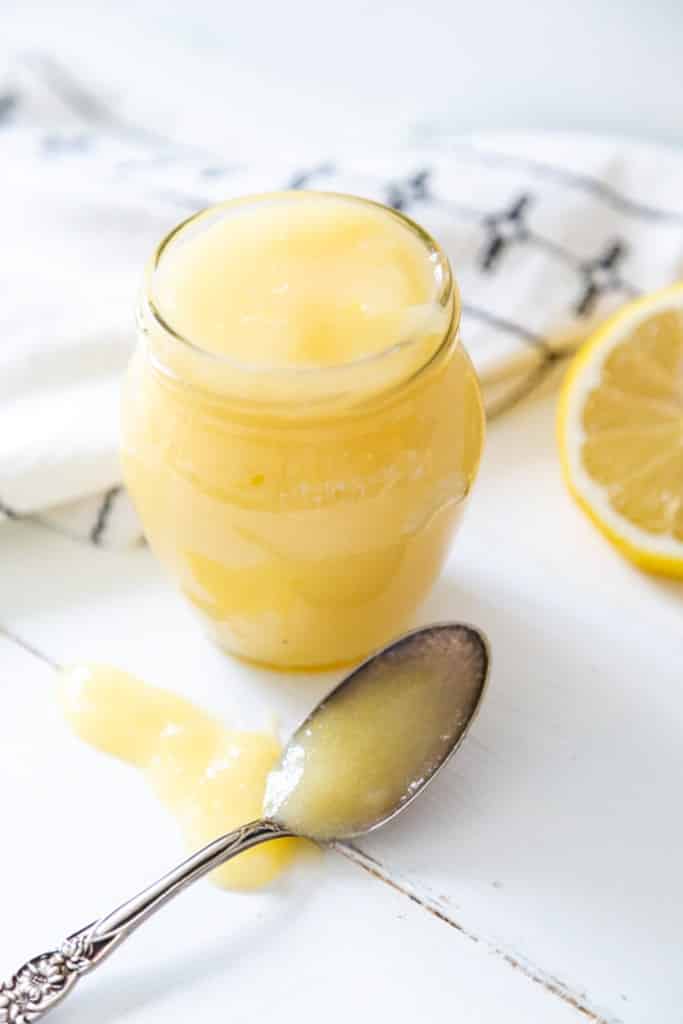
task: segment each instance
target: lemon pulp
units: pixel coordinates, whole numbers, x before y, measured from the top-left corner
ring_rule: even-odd
[[[621,550],[644,568],[676,576],[683,575],[683,288],[675,287],[630,305],[589,340],[571,368],[560,403],[559,438],[564,470],[570,489],[601,528]]]

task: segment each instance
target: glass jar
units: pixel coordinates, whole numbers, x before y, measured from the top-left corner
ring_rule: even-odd
[[[230,202],[196,215],[176,228],[154,253],[138,312],[139,339],[124,389],[122,458],[125,478],[151,546],[223,648],[248,659],[285,668],[326,667],[359,659],[406,627],[440,571],[479,465],[485,427],[476,375],[458,338],[459,300],[446,256],[423,230],[396,211],[380,208],[418,238],[434,274],[439,317],[437,327],[417,334],[377,354],[342,365],[310,368],[250,366],[202,348],[200,338],[183,339],[165,319],[155,303],[155,279],[169,249],[235,207]],[[262,202],[264,196],[237,202]]]

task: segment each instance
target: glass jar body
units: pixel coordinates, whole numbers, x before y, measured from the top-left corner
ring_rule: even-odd
[[[322,667],[358,660],[405,628],[439,573],[478,467],[483,441],[483,415],[477,379],[467,356],[456,337],[447,338],[429,364],[388,391],[356,402],[351,398],[304,409],[231,402],[229,397],[193,387],[158,367],[143,322],[138,347],[130,365],[124,393],[122,458],[125,478],[151,546],[223,648],[248,659],[284,668]]]

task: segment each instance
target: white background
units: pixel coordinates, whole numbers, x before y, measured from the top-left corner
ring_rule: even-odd
[[[410,3],[309,0],[268,0],[229,2],[161,0],[76,3],[28,0],[5,0],[0,5],[0,55],[38,49],[53,53],[100,85],[108,95],[185,139],[229,146],[263,144],[286,147],[306,139],[328,143],[354,137],[378,142],[471,130],[586,130],[677,142],[683,140],[683,60],[683,7],[678,0],[576,0],[570,3],[553,0],[414,0]]]

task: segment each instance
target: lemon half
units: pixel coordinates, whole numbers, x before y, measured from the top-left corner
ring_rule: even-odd
[[[606,536],[629,558],[646,570],[674,577],[683,577],[683,283],[666,289],[627,305],[588,339],[571,364],[560,398],[558,418],[558,440],[564,475],[571,493]]]

